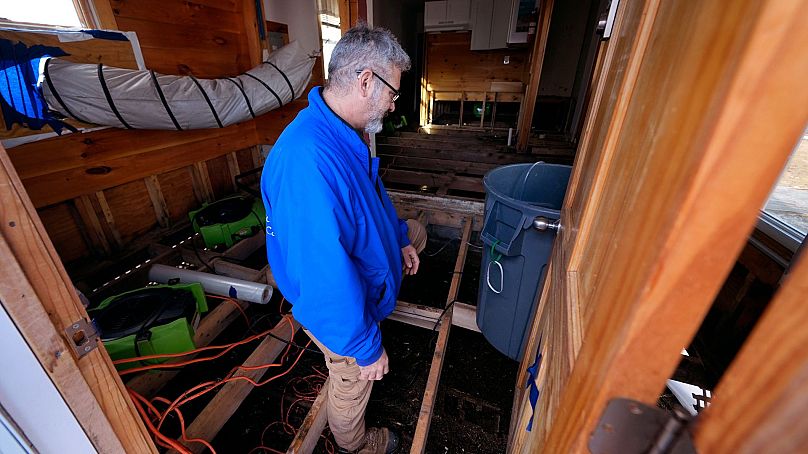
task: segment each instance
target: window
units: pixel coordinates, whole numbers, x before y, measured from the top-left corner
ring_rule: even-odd
[[[0,5],[0,20],[15,22],[38,24],[56,26],[83,27],[76,9],[72,0],[18,0],[14,1],[3,1]]]
[[[321,33],[324,71],[324,75],[327,80],[328,77],[328,67],[331,55],[336,44],[341,37],[339,10],[338,2],[335,0],[317,0],[319,24]]]
[[[795,251],[808,232],[808,130],[806,130],[800,139],[776,185],[765,204],[761,218],[761,229],[778,241]]]

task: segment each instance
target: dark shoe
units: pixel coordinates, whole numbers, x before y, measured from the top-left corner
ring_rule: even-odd
[[[357,450],[352,452],[339,447],[338,454],[392,454],[397,451],[399,444],[399,437],[397,433],[387,428],[374,428],[366,428],[365,444]]]

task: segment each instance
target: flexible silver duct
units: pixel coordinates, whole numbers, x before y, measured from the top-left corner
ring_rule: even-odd
[[[272,53],[266,62],[237,77],[218,79],[198,79],[192,76],[161,75],[147,70],[131,70],[100,65],[72,63],[58,58],[43,59],[40,81],[42,91],[50,109],[84,122],[130,129],[160,129],[179,130],[223,127],[250,119],[286,104],[301,96],[310,79],[314,59],[308,56],[296,41]]]

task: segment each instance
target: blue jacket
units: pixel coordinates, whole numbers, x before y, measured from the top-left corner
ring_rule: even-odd
[[[382,355],[382,343],[378,324],[394,310],[402,276],[401,249],[409,244],[406,222],[399,220],[378,175],[378,158],[371,159],[369,149],[359,133],[334,113],[323,101],[320,86],[309,92],[309,106],[302,110],[276,141],[263,169],[261,188],[267,215],[266,231],[268,260],[279,289],[292,305],[295,318],[329,349],[340,355],[354,357],[361,366],[372,364]]]

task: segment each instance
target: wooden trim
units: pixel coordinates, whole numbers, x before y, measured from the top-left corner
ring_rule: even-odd
[[[430,426],[446,350],[448,343],[449,331],[452,324],[453,311],[447,310],[443,316],[426,386],[417,424],[412,443],[411,454],[425,452],[427,439]],[[465,218],[460,248],[456,261],[446,304],[448,308],[456,299],[465,263],[468,246],[473,224],[473,218]]]
[[[157,175],[152,175],[145,178],[144,181],[152,203],[158,223],[161,227],[166,228],[170,227],[170,217],[167,205]]]
[[[517,130],[517,150],[523,152],[527,150],[530,133],[540,82],[551,22],[554,0],[542,0],[540,9],[539,28],[534,39],[534,46],[532,52],[530,70],[530,79],[527,88],[526,93],[521,106]]]
[[[297,431],[294,438],[287,451],[287,454],[311,454],[315,448],[326,425],[327,421],[327,410],[326,406],[329,384],[328,377],[323,384],[320,392],[312,405],[303,422]]]
[[[87,15],[89,10],[93,17],[93,23],[89,25],[95,28],[113,30],[118,30],[117,20],[110,0],[73,0],[75,4],[81,4],[83,13]]]
[[[87,433],[101,452],[120,452],[157,453],[156,449],[140,417],[126,393],[122,382],[104,349],[96,349],[78,360],[74,360],[66,342],[73,342],[62,335],[64,328],[76,321],[88,317],[54,248],[4,149],[0,145],[0,181],[5,190],[0,191],[2,220],[0,230],[3,240],[9,246],[0,255],[11,263],[15,262],[30,284],[29,291],[25,292],[31,302],[21,295],[16,298],[3,298],[4,305],[50,375]],[[21,302],[26,310],[27,317],[14,308]],[[12,280],[2,278],[4,287],[22,279]],[[49,338],[45,336],[47,326],[52,334]],[[71,368],[70,364],[76,364],[79,369]],[[90,396],[86,391],[86,386],[92,392]]]
[[[253,389],[253,384],[238,379],[223,385],[210,402],[191,423],[186,432],[189,439],[200,438],[211,441]],[[273,337],[267,336],[244,362],[244,366],[253,366],[262,365],[274,362],[287,345],[285,342],[278,340]],[[273,329],[272,334],[284,338],[292,338],[301,325],[292,319],[294,329],[289,330],[287,319],[291,317],[286,315]],[[257,381],[261,379],[271,369],[266,368],[237,373],[236,376],[245,376]],[[189,449],[196,453],[200,453],[206,448],[202,445],[196,443],[187,445]]]
[[[808,291],[808,257],[803,256],[786,279],[737,357],[725,374],[715,391],[711,406],[702,412],[695,433],[695,444],[698,451],[706,453],[798,452],[808,446],[808,433],[804,428],[805,403],[808,398],[808,382],[805,372],[808,361],[808,330],[804,329],[808,322],[808,306],[804,303]]]

